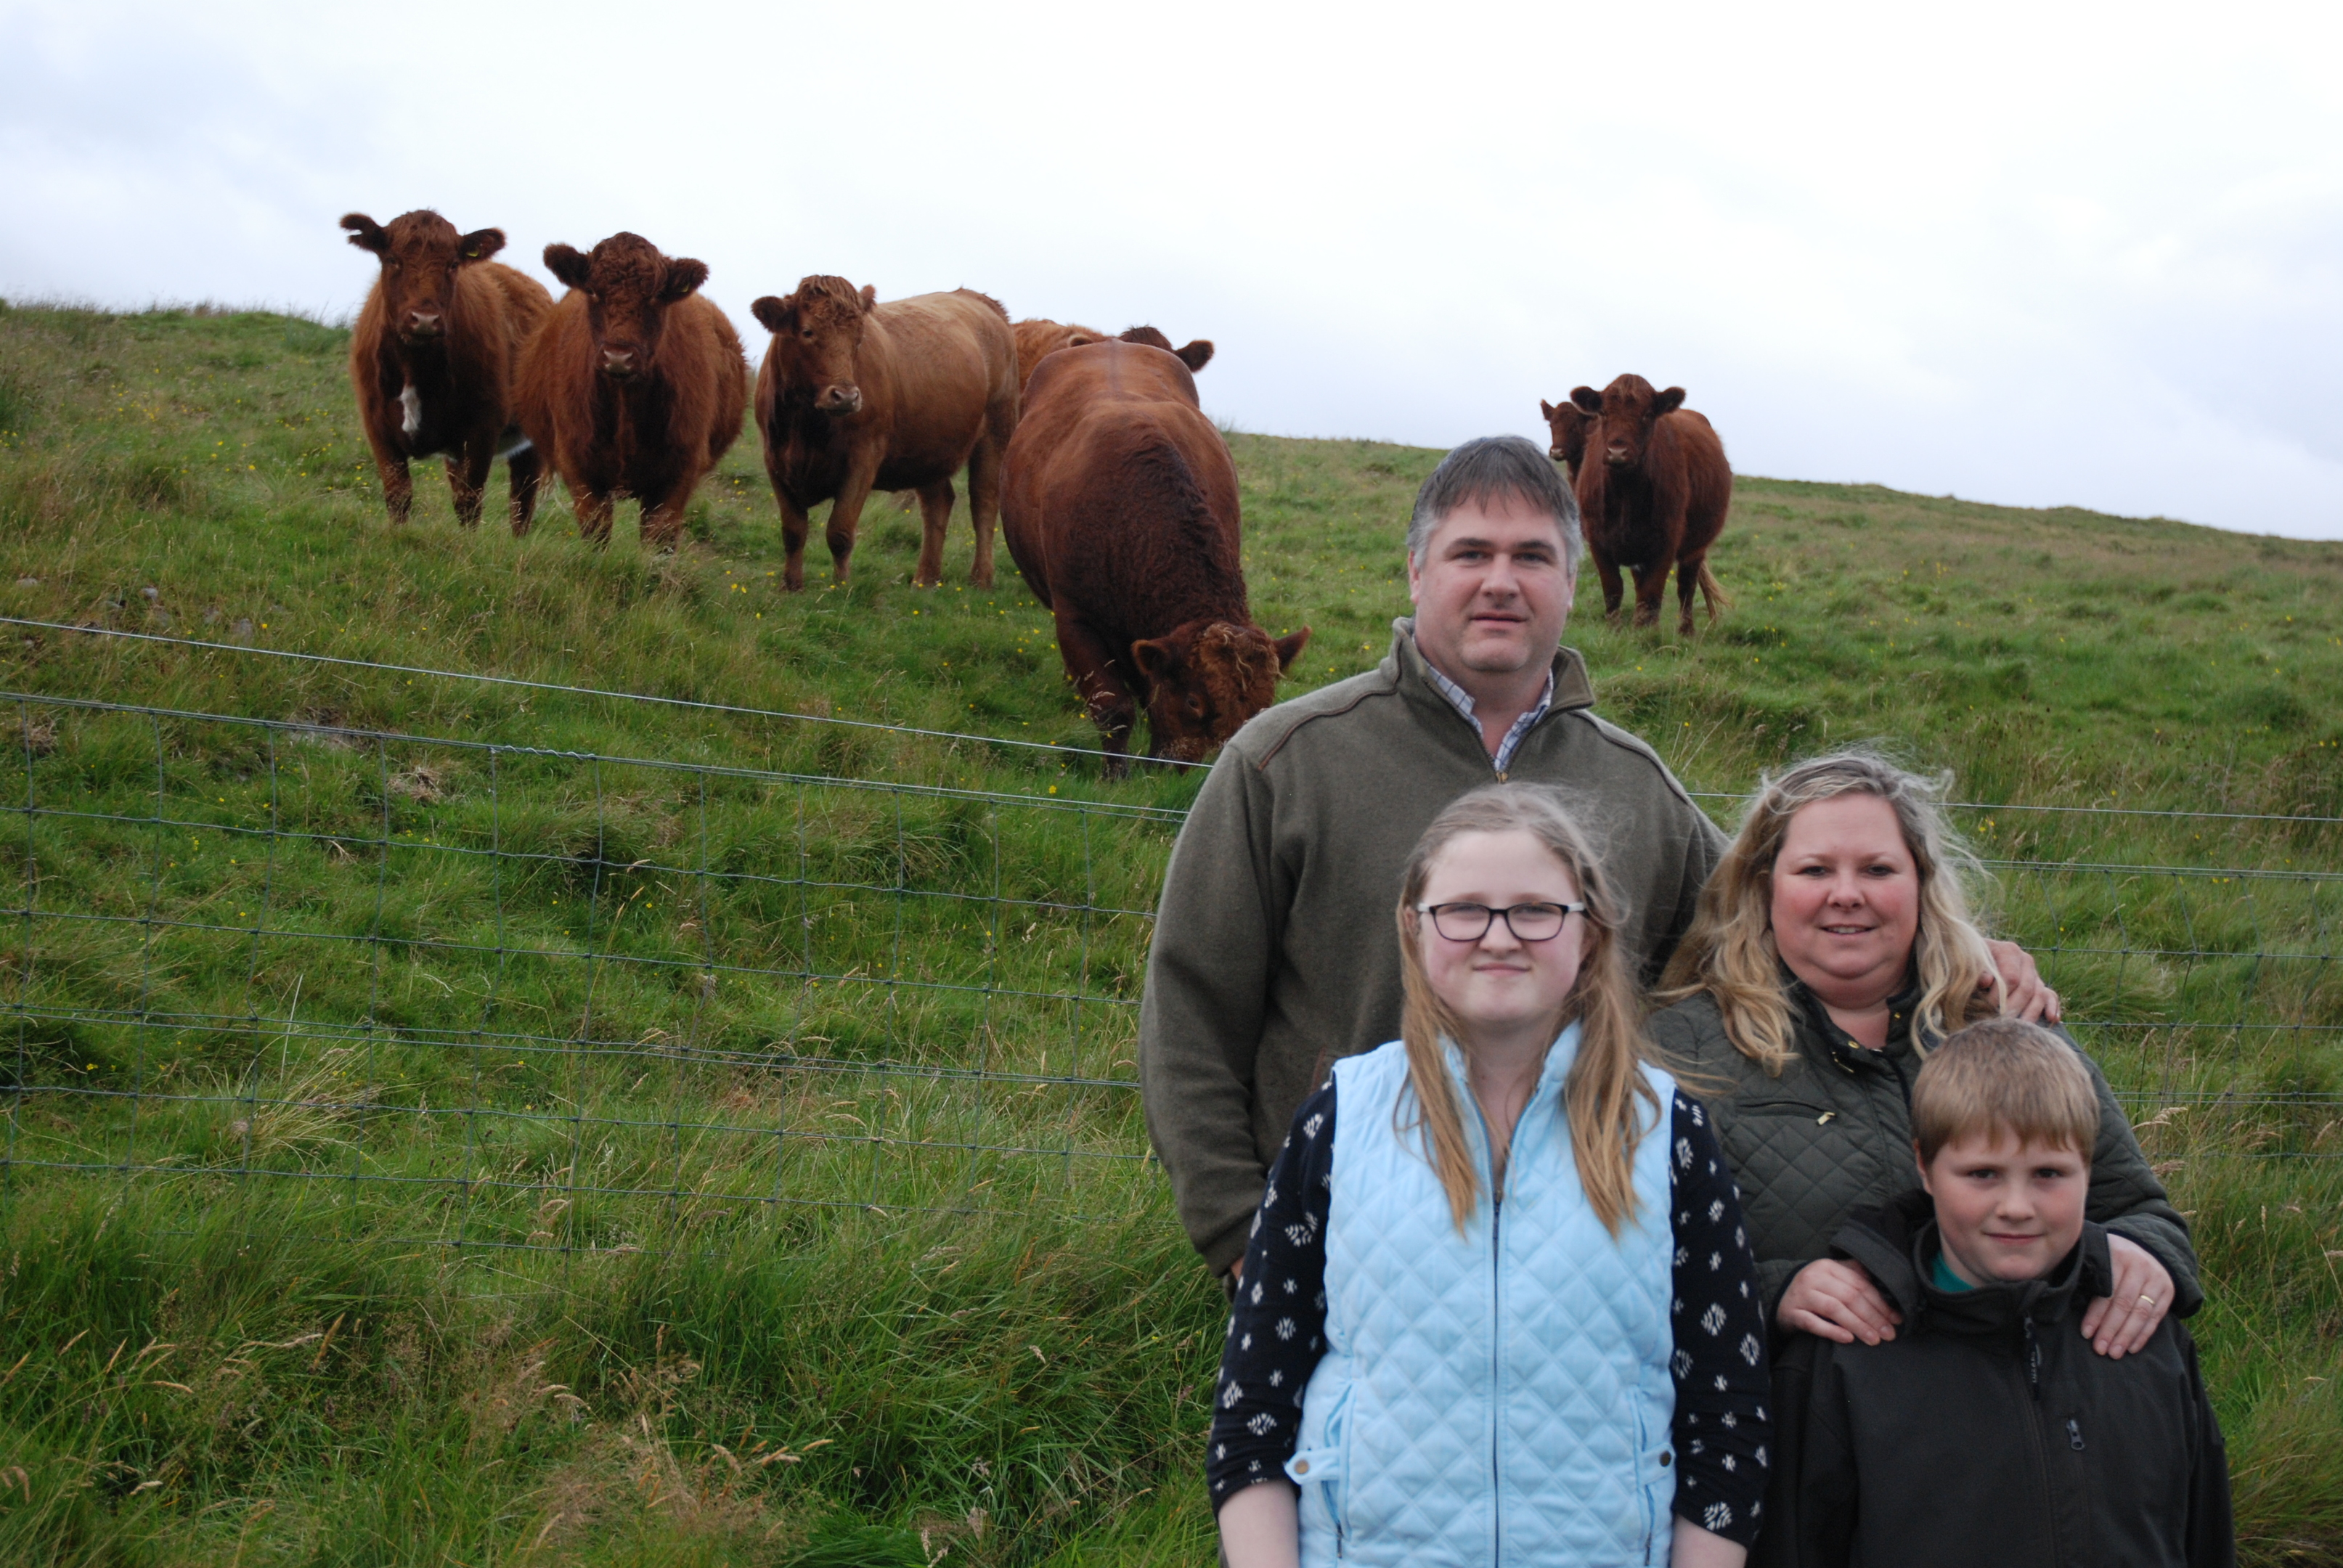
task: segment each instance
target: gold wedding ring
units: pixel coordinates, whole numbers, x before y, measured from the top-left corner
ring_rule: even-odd
[[[2156,1299],[2151,1295],[2143,1294],[2138,1299],[2139,1304],[2152,1308],[2156,1303]]]

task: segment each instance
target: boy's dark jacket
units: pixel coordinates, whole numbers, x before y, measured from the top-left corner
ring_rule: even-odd
[[[2106,1231],[2087,1223],[2080,1245],[2045,1280],[1948,1293],[1926,1283],[1937,1244],[1931,1199],[1916,1191],[1883,1208],[1861,1211],[1836,1234],[1832,1251],[1870,1272],[1905,1319],[1896,1339],[1875,1347],[1797,1335],[1775,1363],[1775,1440],[1765,1528],[1750,1558],[1754,1567],[1994,1565],[1997,1568],[2227,1568],[2235,1562],[2226,1452],[2186,1327],[2168,1315],[2145,1348],[2118,1361],[2097,1355],[2078,1331],[2087,1305],[2112,1287]]]

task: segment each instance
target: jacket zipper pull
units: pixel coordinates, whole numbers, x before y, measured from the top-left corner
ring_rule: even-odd
[[[2070,1417],[2065,1423],[2071,1449],[2079,1452],[2084,1450],[2086,1446],[2084,1439],[2080,1432],[2078,1421]]]
[[[2033,1320],[2030,1313],[2021,1318],[2027,1378],[2034,1399],[2038,1402],[2040,1399],[2039,1372],[2040,1353]]]

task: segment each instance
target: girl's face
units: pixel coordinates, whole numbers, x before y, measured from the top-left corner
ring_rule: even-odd
[[[1545,940],[1523,941],[1503,918],[1493,918],[1478,940],[1459,940],[1442,936],[1431,914],[1417,914],[1417,936],[1429,985],[1470,1034],[1503,1034],[1551,1024],[1574,988],[1593,936],[1584,914],[1567,915],[1558,934]],[[1472,902],[1494,910],[1531,903],[1574,904],[1582,895],[1574,877],[1533,833],[1516,831],[1464,833],[1453,839],[1433,863],[1418,902],[1428,906]]]
[[[1920,898],[1918,872],[1891,804],[1875,795],[1848,793],[1804,806],[1791,819],[1772,874],[1771,922],[1780,957],[1795,976],[1818,990],[1873,1001],[1885,1000],[1901,985],[1916,937]]]

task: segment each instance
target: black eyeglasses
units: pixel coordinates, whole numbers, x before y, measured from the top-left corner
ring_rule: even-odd
[[[1447,940],[1463,942],[1478,941],[1485,936],[1493,921],[1502,917],[1515,939],[1527,943],[1549,940],[1558,935],[1569,915],[1585,913],[1588,906],[1583,902],[1526,902],[1499,910],[1473,901],[1416,905],[1417,912],[1430,914],[1436,932]]]

